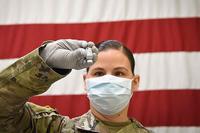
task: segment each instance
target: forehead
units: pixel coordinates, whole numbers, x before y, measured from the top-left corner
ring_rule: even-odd
[[[120,50],[112,49],[107,49],[107,50],[99,52],[97,60],[90,68],[90,70],[97,68],[109,69],[113,69],[117,67],[124,67],[129,70],[131,71],[131,66],[127,56]]]

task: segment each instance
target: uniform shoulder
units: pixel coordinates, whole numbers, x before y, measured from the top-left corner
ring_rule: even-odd
[[[51,107],[47,105],[48,106],[42,106],[29,102],[28,102],[25,104],[26,106],[34,116],[35,115],[42,113],[53,113],[58,114],[56,110],[57,109],[51,108]]]
[[[139,133],[152,133],[154,132],[144,127],[139,121],[134,118],[131,118],[132,123],[133,127],[137,129]]]
[[[81,116],[77,117],[76,117],[72,119],[75,124],[75,128],[79,130],[84,130],[88,132],[90,131],[95,132],[94,129],[97,124],[96,118],[94,116],[91,112],[90,109],[89,111]]]
[[[69,131],[70,133],[74,131],[74,122],[66,116],[61,115],[54,109],[49,106],[41,106],[33,103],[27,102],[26,105],[26,109],[27,107],[32,118],[32,123],[34,127],[37,131],[43,132],[47,132],[47,130],[52,132],[56,132],[61,133],[59,132]]]

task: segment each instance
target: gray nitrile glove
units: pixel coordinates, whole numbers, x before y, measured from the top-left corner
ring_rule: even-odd
[[[94,63],[95,63],[97,57],[98,51],[99,50],[95,47],[93,42],[88,42],[80,40],[66,39],[61,39],[63,40],[59,40],[48,43],[44,49],[40,52],[40,55],[50,67],[54,68],[67,69],[77,69],[77,70],[89,67],[90,66]],[[87,61],[87,58],[88,54],[86,49],[88,48],[91,48],[90,59],[93,61]]]

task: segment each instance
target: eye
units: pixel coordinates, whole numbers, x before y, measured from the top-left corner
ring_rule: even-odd
[[[101,71],[96,71],[98,72],[94,72],[93,75],[93,76],[97,77],[105,75],[105,73]]]
[[[114,71],[114,76],[120,77],[124,77],[126,74],[125,73],[120,71],[116,71],[115,73]]]

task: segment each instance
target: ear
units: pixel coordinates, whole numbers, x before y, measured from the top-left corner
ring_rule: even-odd
[[[134,75],[132,82],[132,92],[135,91],[137,91],[139,87],[140,77],[139,75]]]

